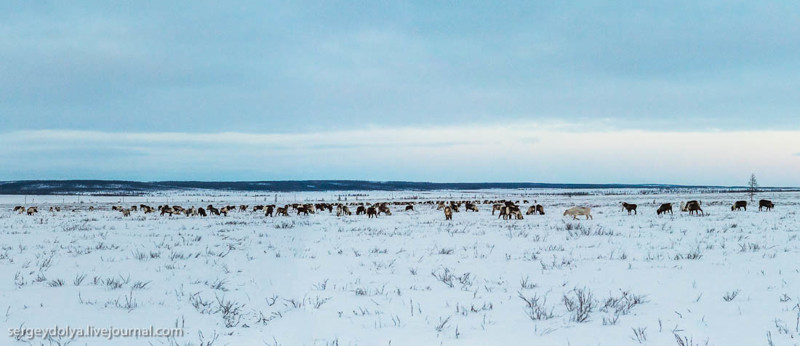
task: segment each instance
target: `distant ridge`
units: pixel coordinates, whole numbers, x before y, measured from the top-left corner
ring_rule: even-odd
[[[524,189],[537,188],[564,189],[607,189],[618,188],[669,189],[721,189],[725,190],[744,189],[743,187],[673,185],[659,184],[564,184],[542,183],[508,183],[496,182],[474,183],[447,183],[388,181],[384,182],[351,180],[317,180],[271,181],[223,182],[184,181],[169,181],[147,182],[107,180],[28,180],[0,182],[0,194],[15,195],[25,194],[50,195],[70,195],[74,194],[105,195],[138,195],[167,190],[179,191],[206,190],[256,192],[352,191],[390,191],[413,190],[419,191],[438,190]]]

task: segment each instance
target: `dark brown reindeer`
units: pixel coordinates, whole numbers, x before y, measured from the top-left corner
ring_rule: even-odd
[[[672,204],[670,203],[663,203],[657,210],[657,215],[665,214],[668,212],[674,215],[673,210]]]
[[[762,208],[766,208],[767,211],[769,211],[773,209],[774,207],[774,203],[772,202],[773,201],[761,199],[763,200],[759,200],[759,211],[762,211]]]
[[[622,208],[623,210],[627,210],[629,216],[631,213],[631,211],[633,211],[635,216],[636,214],[637,216],[637,205],[635,204],[631,204],[624,202],[622,202]]]
[[[453,211],[452,210],[450,206],[448,206],[444,208],[444,213],[446,220],[452,220]]]
[[[299,206],[297,209],[297,214],[298,216],[302,214],[305,215],[309,215],[309,213],[310,209],[306,206]]]
[[[731,207],[731,211],[738,211],[744,209],[745,212],[747,209],[747,201],[741,200],[743,201],[736,201]]]

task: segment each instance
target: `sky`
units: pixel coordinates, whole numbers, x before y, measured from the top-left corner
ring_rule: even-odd
[[[528,2],[450,1],[360,2],[184,1],[106,2],[7,1],[0,3],[0,149],[0,180],[53,179],[205,180],[365,179],[453,182],[647,183],[744,185],[752,172],[764,186],[800,186],[800,39],[800,4],[789,2],[678,1],[666,3],[634,1]]]

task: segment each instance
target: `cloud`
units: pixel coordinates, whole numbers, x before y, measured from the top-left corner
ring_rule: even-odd
[[[445,6],[428,2],[331,4],[244,2],[237,6],[201,2],[189,8],[167,2],[147,5],[96,3],[80,8],[56,2],[0,4],[0,127],[6,130],[78,129],[114,132],[264,132],[281,133],[344,130],[366,126],[435,126],[443,124],[493,124],[505,122],[558,121],[581,123],[601,118],[618,129],[638,129],[664,131],[800,129],[794,117],[800,107],[796,93],[800,83],[798,12],[797,4],[780,4],[679,1],[666,6],[655,3],[574,4],[544,3],[490,3],[468,6]]]
[[[596,183],[671,183],[737,185],[752,172],[756,172],[766,185],[800,185],[793,173],[800,169],[800,163],[785,157],[797,154],[789,148],[800,146],[800,132],[784,131],[717,132],[597,131],[571,131],[569,127],[529,124],[482,126],[457,125],[433,127],[377,128],[366,130],[273,134],[227,132],[211,133],[171,133],[157,132],[123,133],[55,130],[10,132],[0,136],[0,159],[9,164],[0,167],[0,179],[7,180],[42,178],[80,178],[154,180],[368,179],[377,180],[579,182]]]

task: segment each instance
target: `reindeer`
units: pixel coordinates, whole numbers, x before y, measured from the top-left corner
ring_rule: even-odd
[[[494,215],[496,210],[497,211],[502,212],[503,205],[501,204],[494,204],[492,208],[492,215]]]
[[[13,212],[18,212],[20,214],[24,213],[26,210],[24,206],[15,206],[13,210]]]
[[[518,205],[510,201],[506,201],[503,206],[500,207],[500,214],[498,218],[502,217],[505,220],[509,220],[515,217],[518,219],[522,219],[522,214]]]
[[[624,202],[622,202],[622,210],[627,210],[629,216],[633,210],[635,216],[636,215],[638,214],[637,209],[637,205],[635,204],[631,204]]]
[[[766,208],[767,211],[769,211],[773,209],[774,207],[774,203],[772,202],[773,201],[761,199],[763,200],[759,200],[759,211],[762,211],[762,208]]]
[[[469,202],[468,201],[465,205],[465,210],[468,211],[479,212],[479,210],[476,204]]]
[[[297,207],[297,215],[299,216],[301,213],[305,215],[309,215],[309,213],[310,209],[306,206],[301,206]]]
[[[204,208],[200,207],[199,209],[198,207],[198,215],[202,217],[206,217],[207,215],[206,210]]]
[[[356,215],[366,214],[367,210],[366,209],[363,205],[361,205],[357,207],[356,211]]]
[[[700,202],[695,200],[694,200],[687,202],[685,205],[686,210],[690,213],[690,215],[694,213],[694,214],[698,215],[703,214],[704,216],[704,212],[700,206]]]
[[[672,205],[671,203],[663,203],[657,210],[657,215],[665,214],[667,212],[674,215]]]
[[[692,201],[684,202],[682,201],[680,204],[680,210],[681,212],[685,212],[690,211],[689,209],[689,205],[692,204],[697,204],[698,206],[702,203],[696,200],[690,200]]]
[[[376,218],[378,217],[378,213],[376,208],[374,207],[370,207],[366,209],[366,213],[368,217],[368,218],[372,218],[373,216]]]
[[[563,215],[565,216],[569,215],[573,217],[573,220],[578,220],[577,216],[585,216],[587,220],[591,218],[592,220],[593,218],[591,214],[591,208],[589,207],[573,207],[566,210],[565,211]]]
[[[168,206],[162,206],[160,209],[160,215],[162,216],[165,214],[169,214],[169,216],[172,216],[175,212],[176,211],[172,208]]]
[[[520,210],[518,206],[511,204],[505,206],[501,208],[498,218],[502,217],[505,220],[511,220],[512,218],[521,219],[523,218]]]
[[[449,206],[445,207],[444,208],[444,213],[446,220],[452,220],[452,218],[453,212],[451,207]]]
[[[736,201],[731,207],[731,211],[738,211],[742,209],[745,211],[747,210],[747,201],[742,200],[740,201]]]
[[[538,213],[538,214],[543,215],[545,214],[544,209],[542,205],[537,204],[535,205],[531,205],[527,210],[525,214],[528,215],[534,215]]]
[[[510,212],[510,208],[505,206],[501,206],[499,210],[498,219],[502,217],[505,221],[506,220],[509,218]]]
[[[281,207],[276,208],[276,214],[279,215],[285,216],[289,216],[288,211],[288,204],[287,206]]]
[[[27,215],[29,215],[30,216],[36,214],[34,213],[38,213],[38,207],[29,207],[27,210]]]
[[[414,206],[409,204],[410,205],[408,205],[405,207],[405,211],[412,211],[414,210]]]

